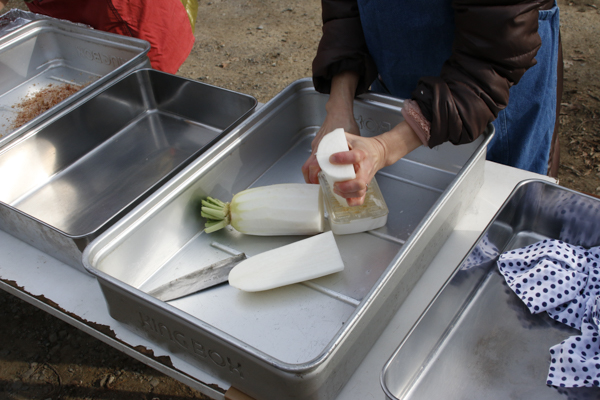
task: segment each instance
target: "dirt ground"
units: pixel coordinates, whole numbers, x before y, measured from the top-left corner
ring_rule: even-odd
[[[132,399],[156,400],[208,399],[203,395],[139,362],[52,316],[0,290],[0,399]],[[262,102],[267,101],[295,80],[311,75],[311,64],[321,33],[320,2],[315,0],[200,0],[196,32],[196,43],[188,59],[179,71],[179,75],[252,95]],[[598,0],[560,1],[565,65],[565,87],[560,118],[561,163],[559,179],[563,186],[600,196],[600,83],[598,79],[600,50],[600,13]],[[26,8],[21,0],[10,0],[7,7]]]

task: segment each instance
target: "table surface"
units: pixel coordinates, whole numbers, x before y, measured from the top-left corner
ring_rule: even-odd
[[[0,230],[0,288],[67,322],[123,352],[217,400],[225,399],[224,392],[231,386],[226,382],[182,360],[132,332],[123,325],[110,317],[103,295],[95,278],[72,268]],[[383,367],[443,285],[469,251],[493,217],[518,183],[527,179],[555,180],[544,176],[486,161],[483,187],[434,259],[363,361],[339,394],[337,399],[352,400],[381,399],[385,397],[379,381]],[[155,359],[166,355],[172,360],[172,367],[166,366]]]

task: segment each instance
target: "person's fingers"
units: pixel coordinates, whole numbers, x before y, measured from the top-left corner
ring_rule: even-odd
[[[304,179],[306,183],[310,183],[309,172],[310,170],[310,166],[313,161],[314,157],[315,158],[314,154],[310,156],[309,157],[302,166],[301,169]]]
[[[316,184],[319,183],[318,178],[318,174],[321,170],[315,155],[313,153],[308,159],[302,167],[301,169],[303,174],[304,179],[306,183],[312,183]]]
[[[310,166],[309,175],[309,183],[318,184],[319,180],[318,175],[321,170],[319,165],[317,164],[319,163],[315,163]]]
[[[318,175],[321,168],[320,168],[316,158],[314,155],[311,155],[302,167],[302,174],[306,183],[319,183],[319,179]]]
[[[334,187],[334,191],[339,195],[345,198],[364,197],[367,191],[368,187],[368,182],[366,182],[364,178],[361,177],[359,178],[347,181],[335,183]]]
[[[364,152],[358,151],[354,151],[346,151],[335,153],[330,156],[330,162],[333,164],[359,164],[364,160],[365,156]]]
[[[353,198],[347,198],[346,200],[349,206],[359,206],[363,204],[365,199],[365,196],[361,196],[363,197]]]
[[[324,122],[317,132],[311,143],[312,154],[302,167],[302,172],[304,179],[307,183],[318,183],[318,174],[321,170],[316,159],[316,153],[320,142],[325,135],[340,127],[344,129],[346,133],[355,136],[360,134],[360,130],[353,116],[352,107],[347,108],[337,106],[333,106],[329,108]]]

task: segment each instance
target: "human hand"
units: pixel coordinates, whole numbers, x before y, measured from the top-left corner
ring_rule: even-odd
[[[302,172],[306,182],[315,184],[318,183],[318,175],[320,168],[316,159],[316,152],[322,137],[334,130],[339,128],[343,128],[345,132],[349,132],[358,135],[360,134],[360,130],[354,118],[353,111],[354,98],[359,78],[358,73],[350,71],[345,71],[333,76],[330,96],[325,107],[327,114],[324,122],[313,140],[311,145],[312,149],[311,155],[302,167]]]
[[[330,161],[334,164],[353,164],[356,175],[354,179],[341,182],[336,182],[333,186],[334,192],[338,195],[345,198],[349,206],[358,206],[363,204],[368,189],[368,185],[376,174],[376,172],[385,166],[386,158],[386,143],[377,137],[363,137],[346,133],[346,137],[350,150],[346,152],[335,153],[330,157]]]
[[[318,146],[322,138],[327,134],[338,128],[343,128],[345,132],[359,135],[360,133],[358,125],[354,119],[352,111],[348,113],[347,110],[338,110],[328,113],[324,122],[317,133],[311,144],[312,151],[310,156],[302,167],[302,172],[306,182],[316,184],[319,182],[318,178],[318,174],[321,170],[316,158],[316,154]]]
[[[380,169],[396,162],[410,152],[423,144],[417,135],[407,123],[403,121],[391,130],[374,137],[363,137],[346,133],[346,136],[350,150],[333,154],[329,160],[334,164],[353,164],[356,174],[356,178],[349,181],[337,182],[333,185],[335,193],[347,200],[349,206],[363,205],[369,183]]]

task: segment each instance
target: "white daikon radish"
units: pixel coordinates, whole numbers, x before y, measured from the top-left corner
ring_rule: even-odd
[[[316,155],[318,163],[322,171],[327,175],[328,179],[332,183],[354,179],[356,176],[353,165],[349,164],[332,164],[329,160],[332,154],[349,150],[349,148],[345,134],[344,129],[338,128],[327,134],[322,138],[318,146]]]
[[[246,234],[265,236],[288,235],[311,235],[323,232],[324,219],[323,214],[323,206],[319,184],[291,183],[258,187],[245,190],[235,194],[229,204],[210,197],[202,201],[201,216],[208,219],[205,226],[205,232],[210,233],[230,225],[240,232]]]
[[[253,292],[267,290],[313,279],[344,270],[344,265],[332,231],[324,233],[283,246],[251,257],[237,264],[231,271],[228,278],[230,285],[244,291]]]

